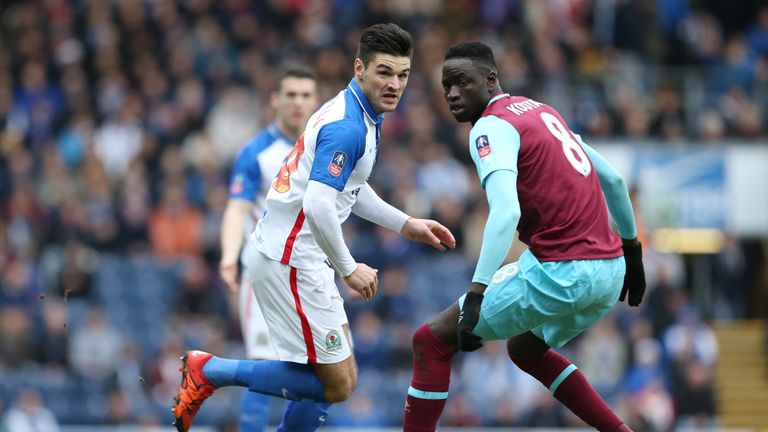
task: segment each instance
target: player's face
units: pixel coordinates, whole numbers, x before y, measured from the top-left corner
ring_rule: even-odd
[[[317,86],[315,80],[307,78],[291,77],[287,77],[282,80],[279,90],[272,94],[272,105],[275,110],[277,120],[283,126],[297,133],[301,133],[313,111],[317,108]]]
[[[489,82],[489,77],[469,59],[453,58],[444,62],[442,73],[442,84],[445,98],[451,113],[458,122],[474,122],[478,120],[490,99]]]
[[[393,111],[396,109],[408,81],[411,65],[410,57],[393,56],[388,54],[376,54],[366,67],[360,58],[355,60],[355,75],[365,95],[376,113],[380,114]]]

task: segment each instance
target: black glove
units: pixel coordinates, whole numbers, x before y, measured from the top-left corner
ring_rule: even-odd
[[[474,351],[482,347],[482,338],[472,332],[479,319],[481,305],[484,295],[469,291],[466,295],[459,317],[457,333],[458,347],[459,351]]]
[[[626,265],[626,271],[623,285],[619,300],[624,301],[628,293],[628,299],[627,301],[630,306],[638,306],[641,302],[646,289],[646,283],[642,258],[642,248],[640,242],[635,239],[631,240],[623,240],[622,248]]]

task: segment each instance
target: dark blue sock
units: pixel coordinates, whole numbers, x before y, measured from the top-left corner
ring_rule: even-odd
[[[323,386],[309,365],[289,362],[260,360],[236,360],[222,359],[214,356],[204,365],[203,373],[210,382],[216,387],[229,386],[237,386],[248,387],[251,391],[292,400],[310,399],[314,401],[325,402],[325,394]]]
[[[262,432],[267,425],[269,420],[269,412],[271,396],[249,391],[246,391],[242,399],[240,418],[240,432]]]
[[[286,408],[280,425],[277,430],[279,432],[314,432],[325,423],[327,417],[329,404],[316,402],[306,399],[301,401],[290,401]]]

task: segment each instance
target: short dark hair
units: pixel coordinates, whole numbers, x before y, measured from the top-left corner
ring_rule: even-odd
[[[413,51],[413,40],[411,34],[392,22],[385,24],[376,24],[365,29],[360,38],[356,57],[361,59],[366,67],[376,54],[387,54],[395,56],[403,56],[412,57]]]
[[[445,56],[445,60],[456,58],[464,58],[483,65],[493,70],[497,69],[496,62],[490,47],[480,42],[460,42],[450,46]]]
[[[278,80],[278,85],[277,89],[279,92],[282,88],[282,84],[285,79],[290,78],[310,79],[317,82],[317,76],[313,69],[305,66],[299,65],[290,65],[292,66],[282,67]]]

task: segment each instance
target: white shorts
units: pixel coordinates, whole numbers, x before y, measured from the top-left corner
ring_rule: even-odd
[[[312,269],[298,269],[271,259],[252,246],[245,248],[243,259],[248,278],[253,285],[253,291],[266,321],[274,350],[279,360],[299,363],[322,364],[331,364],[343,361],[351,355],[350,343],[347,339],[342,326],[349,322],[343,307],[343,300],[335,284],[334,271],[327,267]]]
[[[258,359],[275,360],[277,357],[270,340],[268,327],[257,301],[254,296],[251,282],[247,276],[247,270],[244,270],[239,293],[239,312],[241,328],[246,351],[246,355],[248,359]]]

